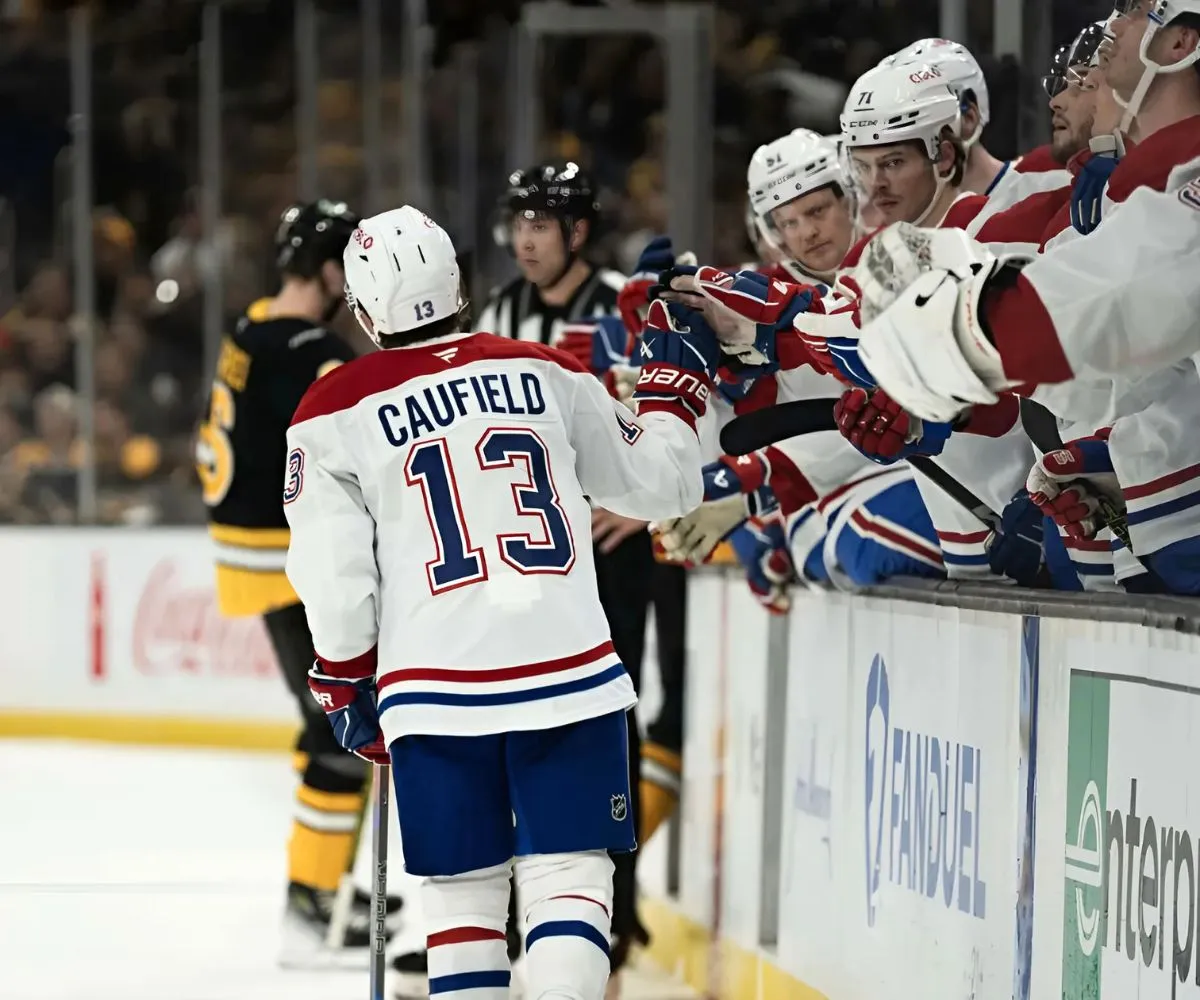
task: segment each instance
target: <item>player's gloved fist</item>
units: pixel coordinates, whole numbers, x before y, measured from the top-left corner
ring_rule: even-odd
[[[681,404],[694,419],[704,414],[711,392],[720,354],[715,334],[699,313],[678,304],[657,300],[651,303],[638,351],[641,369],[634,394],[639,413],[666,410],[677,413]]]
[[[718,460],[703,467],[702,472],[704,484],[704,500],[709,501],[742,494],[751,494],[763,487],[769,477],[770,467],[762,453],[753,453],[748,455],[736,456],[723,455]]]
[[[1093,538],[1106,522],[1104,510],[1115,505],[1111,497],[1120,495],[1106,440],[1095,437],[1068,442],[1061,450],[1046,453],[1030,471],[1026,485],[1032,502],[1046,515],[1052,518],[1067,535],[1076,538]]]
[[[635,337],[641,335],[650,299],[650,290],[657,284],[660,273],[676,264],[677,260],[670,236],[660,235],[653,238],[643,250],[635,266],[633,274],[629,277],[618,295],[618,311],[628,332]],[[685,254],[686,263],[695,263],[693,255]]]
[[[882,390],[869,391],[855,387],[844,394],[834,406],[834,415],[843,436],[865,456],[880,464],[888,464],[915,455],[936,455],[941,452],[953,428],[947,423],[926,422],[906,412]]]
[[[1071,192],[1070,218],[1073,228],[1085,236],[1097,228],[1101,221],[1104,195],[1110,177],[1117,167],[1125,152],[1123,139],[1118,132],[1094,137],[1090,140],[1089,147],[1090,156],[1083,154],[1081,167],[1073,182]]]
[[[1030,587],[1037,585],[1044,561],[1044,517],[1041,510],[1032,500],[1028,492],[1024,488],[1015,494],[1002,512],[1000,524],[987,542],[987,552],[989,565],[993,573],[1013,580],[1021,586]]]
[[[787,588],[794,575],[791,560],[787,550],[782,522],[775,518],[765,521],[752,519],[731,534],[729,540],[746,572],[748,585],[761,604],[773,614],[785,614],[791,605]]]
[[[687,515],[652,526],[667,557],[676,562],[702,563],[709,559],[717,545],[747,519],[746,506],[743,496],[737,494],[704,503]]]
[[[334,676],[323,671],[320,663],[315,663],[308,673],[308,685],[317,703],[325,712],[338,742],[343,748],[373,763],[388,764],[389,758],[380,729],[377,708],[377,693],[373,676],[354,678]]]
[[[628,365],[627,343],[629,338],[619,317],[593,317],[583,321],[565,325],[552,345],[573,355],[586,367],[596,375],[602,376],[616,365]]]
[[[701,295],[711,310],[710,322],[718,332],[723,351],[735,357],[744,368],[754,369],[757,374],[768,374],[779,367],[779,334],[790,335],[796,316],[810,308],[814,293],[814,288],[772,279],[756,271],[727,272],[709,266],[697,267],[675,266],[660,274],[661,289]]]

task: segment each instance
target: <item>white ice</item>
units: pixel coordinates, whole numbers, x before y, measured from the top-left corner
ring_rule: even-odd
[[[286,869],[285,854],[295,782],[286,756],[205,750],[158,749],[50,741],[0,741],[0,1000],[365,1000],[369,993],[366,971],[285,972],[276,966]],[[407,927],[395,947],[407,951],[423,943],[413,884],[393,863],[391,890],[407,896]],[[687,989],[645,972],[626,981],[622,1000],[686,995]]]

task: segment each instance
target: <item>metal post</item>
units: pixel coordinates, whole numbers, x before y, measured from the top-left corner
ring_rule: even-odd
[[[459,88],[456,186],[458,195],[455,227],[459,254],[471,253],[475,266],[472,279],[476,278],[478,271],[478,256],[472,252],[477,248],[479,215],[478,208],[479,166],[478,139],[480,126],[479,113],[479,66],[478,53],[473,44],[459,46],[456,69],[456,76]],[[468,290],[474,295],[474,287]]]
[[[208,0],[203,7],[200,52],[200,128],[201,224],[208,255],[208,265],[204,274],[203,307],[202,312],[205,374],[214,373],[224,324],[224,299],[223,264],[218,237],[222,211],[222,132],[221,123],[222,101],[221,18],[219,0]]]
[[[407,202],[428,212],[435,212],[437,208],[430,203],[429,186],[427,182],[427,146],[425,132],[425,102],[424,98],[427,48],[426,6],[424,0],[405,0],[402,44],[404,88],[403,92],[404,114],[402,130],[403,140],[402,161],[404,165],[404,197]]]
[[[360,12],[362,64],[362,132],[364,159],[364,204],[358,208],[364,216],[375,214],[382,210],[383,189],[382,136],[382,32],[380,0],[362,0]]]
[[[75,354],[78,410],[78,434],[84,450],[83,462],[77,477],[77,519],[82,524],[96,523],[98,514],[95,441],[95,412],[96,394],[94,364],[95,312],[95,281],[93,235],[93,194],[91,121],[92,59],[90,12],[86,6],[76,6],[71,10],[69,23],[72,161],[72,236]]]
[[[713,85],[710,41],[713,28],[712,7],[706,4],[693,5],[669,4],[665,7],[666,29],[663,41],[667,63],[667,99],[666,174],[670,181],[668,192],[668,229],[677,247],[694,251],[701,261],[711,259],[713,238],[713,139],[711,129],[713,118]]]
[[[967,7],[966,0],[940,0],[939,11],[939,37],[949,39],[969,46]],[[995,0],[998,6],[1010,0]]]
[[[513,28],[510,49],[510,103],[508,111],[508,128],[510,137],[508,145],[509,169],[522,169],[533,163],[536,157],[540,125],[540,107],[537,90],[537,69],[538,47],[537,39],[528,26],[528,13],[525,19]]]
[[[297,99],[295,113],[298,176],[297,187],[299,200],[312,201],[317,198],[319,185],[317,155],[318,128],[317,88],[319,69],[317,31],[317,15],[314,0],[295,0],[295,83]]]

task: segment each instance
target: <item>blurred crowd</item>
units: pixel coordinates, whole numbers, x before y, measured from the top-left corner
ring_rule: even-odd
[[[93,1],[92,140],[94,163],[92,242],[95,257],[94,456],[101,523],[192,523],[204,517],[192,468],[191,437],[205,393],[203,302],[206,275],[219,268],[228,320],[274,288],[270,248],[278,213],[298,195],[293,0],[240,0],[222,9],[222,222],[215,241],[203,241],[198,207],[201,4],[160,0]],[[77,471],[87,459],[80,439],[83,380],[77,366],[71,221],[69,2],[15,3],[0,35],[0,523],[75,523]],[[754,147],[796,125],[831,130],[850,82],[889,50],[938,31],[938,0],[720,0],[714,42],[716,259],[733,262],[749,256],[744,218],[745,164]],[[598,261],[628,271],[649,234],[665,229],[664,120],[665,65],[661,48],[643,37],[616,36],[594,42],[568,38],[545,46],[540,59],[544,155],[570,156],[588,165],[601,186],[607,223]],[[456,116],[463,92],[463,54],[470,53],[480,110],[473,204],[481,206],[473,231],[452,234],[480,268],[474,287],[485,289],[508,263],[489,243],[485,216],[515,165],[506,159],[506,39],[521,3],[441,0],[430,5],[431,70],[425,84],[431,211],[453,220],[464,196]],[[355,4],[318,3],[318,175],[321,195],[364,206],[360,25]],[[397,58],[404,5],[384,4],[383,122],[397,122],[404,102]],[[968,25],[976,51],[989,51],[993,0],[971,0]],[[404,152],[388,144],[383,198],[400,200]]]

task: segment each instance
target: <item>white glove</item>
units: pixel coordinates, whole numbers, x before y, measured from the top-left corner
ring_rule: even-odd
[[[907,411],[928,421],[951,422],[971,405],[996,403],[996,391],[1016,384],[1005,377],[999,354],[983,334],[977,312],[986,281],[1012,258],[999,259],[959,230],[924,230],[902,222],[884,230],[868,243],[854,277],[862,292],[861,313],[864,324],[859,340],[859,356],[876,383]]]
[[[616,393],[616,398],[630,410],[634,410],[633,401],[633,395],[640,372],[640,368],[630,366],[626,364],[614,364],[610,370],[613,377],[613,383]]]
[[[729,533],[746,519],[745,498],[740,494],[705,503],[686,516],[657,524],[652,527],[660,536],[660,541],[667,556],[674,561],[686,561],[698,564],[709,558],[716,547]]]

